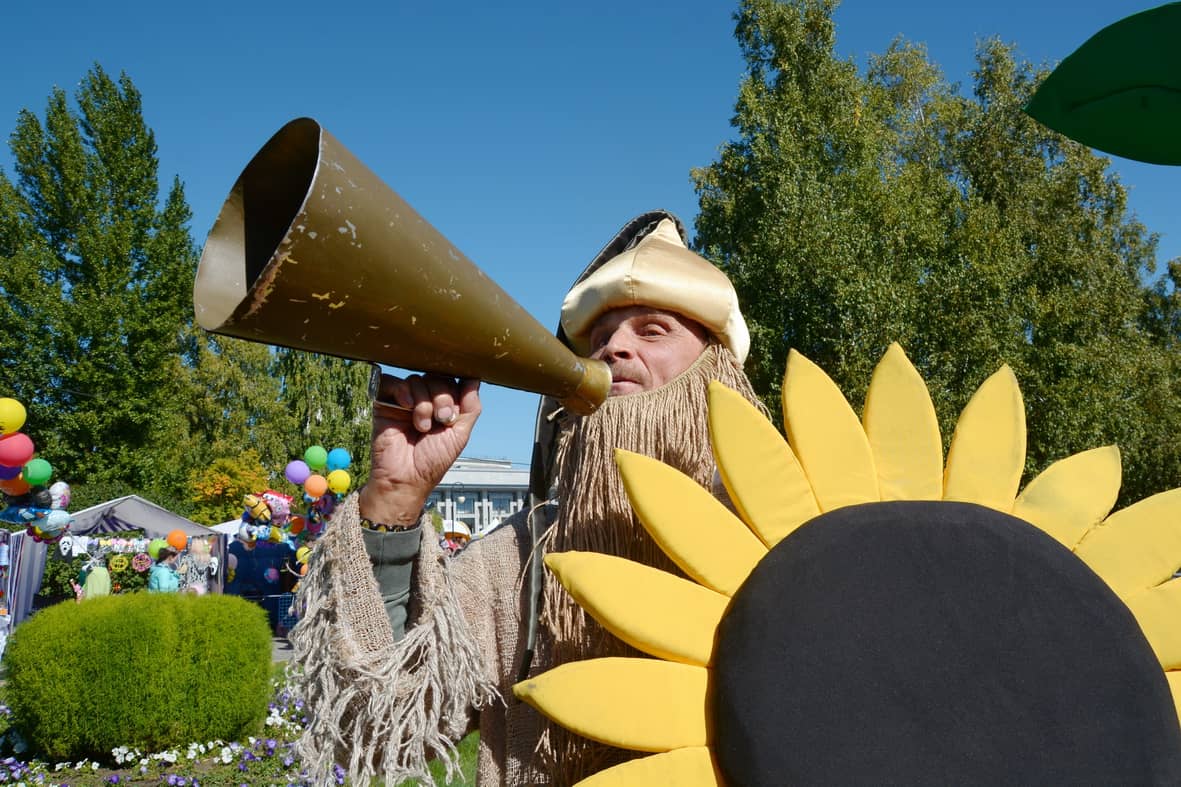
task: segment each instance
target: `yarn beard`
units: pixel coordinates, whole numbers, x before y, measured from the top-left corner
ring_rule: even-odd
[[[560,495],[556,520],[541,541],[545,552],[590,551],[621,557],[683,576],[642,526],[633,512],[613,457],[616,447],[651,457],[677,469],[724,499],[709,440],[707,387],[715,379],[738,392],[766,413],[734,355],[720,344],[711,344],[685,372],[658,389],[607,399],[594,414],[577,419],[561,434],[557,456],[556,486]],[[545,668],[587,658],[644,655],[617,639],[593,619],[570,596],[552,573],[545,571],[538,664]],[[557,785],[571,784],[638,754],[590,741],[544,719],[534,764]]]

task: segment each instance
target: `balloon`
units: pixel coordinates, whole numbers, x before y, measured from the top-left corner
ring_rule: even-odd
[[[300,576],[306,576],[309,569],[309,564],[305,563],[300,566]]]
[[[303,483],[311,473],[311,471],[307,463],[300,459],[296,459],[287,464],[284,473],[287,480],[294,485],[299,485]]]
[[[23,478],[18,476],[12,479],[0,480],[0,491],[10,496],[17,497],[28,493],[31,487]]]
[[[51,504],[54,509],[64,509],[68,508],[71,498],[71,490],[69,484],[63,481],[57,481],[48,488],[51,495]]]
[[[290,505],[292,501],[291,496],[279,493],[273,490],[266,490],[260,497],[266,502],[271,512],[271,519],[273,523],[281,525],[286,522],[290,514]]]
[[[0,398],[0,435],[15,433],[24,425],[27,415],[25,407],[14,398]]]
[[[248,543],[252,543],[256,540],[254,528],[246,524],[242,524],[239,529],[237,536],[239,540]]]
[[[295,556],[298,563],[307,563],[311,553],[311,547],[303,546],[297,550]]]
[[[343,494],[348,491],[351,481],[349,473],[342,469],[337,469],[329,473],[326,479],[328,487],[332,492],[339,494]]]
[[[157,538],[152,540],[149,544],[147,550],[150,557],[154,560],[158,560],[159,553],[161,549],[169,546],[168,542],[164,539]]]
[[[232,571],[236,569],[238,564],[238,559],[236,555],[232,553],[229,553],[227,560],[229,570]]]
[[[188,535],[182,530],[178,529],[174,529],[167,534],[166,541],[169,546],[179,552],[184,550],[188,544]]]
[[[305,450],[303,459],[312,470],[320,470],[324,468],[327,462],[327,452],[322,446],[314,445]]]
[[[4,465],[0,465],[0,480],[6,480],[18,477],[21,475],[23,469],[21,466],[13,467],[9,467]]]
[[[301,516],[292,516],[289,522],[289,528],[292,535],[297,535],[303,531],[306,525],[306,520]]]
[[[48,489],[42,486],[32,486],[29,491],[30,497],[30,504],[36,508],[49,509],[52,507],[52,496]]]
[[[327,455],[326,462],[326,468],[330,471],[347,469],[351,462],[351,456],[348,450],[342,447],[332,449]]]
[[[278,569],[274,567],[269,567],[264,573],[264,578],[267,583],[276,583],[279,579],[279,573]]]
[[[35,449],[33,442],[28,436],[19,432],[0,436],[0,465],[5,465],[11,467],[17,467],[25,465],[33,456]]]
[[[52,537],[57,535],[64,531],[72,522],[72,518],[69,513],[59,510],[53,510],[40,522],[39,527],[44,535]]]
[[[312,474],[304,481],[304,489],[312,498],[319,498],[328,490],[328,482],[324,477],[318,474]]]
[[[52,467],[48,461],[40,458],[30,459],[24,466],[23,477],[30,485],[40,485],[46,483],[52,475]]]
[[[283,530],[278,527],[272,527],[268,536],[268,540],[272,543],[280,543],[284,540],[286,536]]]

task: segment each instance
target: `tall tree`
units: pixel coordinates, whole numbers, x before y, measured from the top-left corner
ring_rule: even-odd
[[[178,416],[185,366],[182,337],[189,322],[189,302],[195,257],[186,226],[190,216],[180,181],[174,180],[160,207],[155,139],[143,121],[140,95],[125,74],[115,81],[96,65],[80,83],[75,112],[61,89],[53,90],[43,122],[29,110],[20,112],[10,143],[15,161],[16,185],[5,177],[0,180],[0,314],[6,328],[0,337],[0,361],[7,387],[30,408],[30,425],[43,455],[78,482],[131,490],[174,489],[184,476],[175,452],[184,442],[184,419]]]
[[[144,123],[140,95],[126,74],[114,80],[96,65],[79,86],[74,110],[63,90],[53,90],[43,119],[23,110],[9,141],[15,162],[15,179],[0,171],[0,395],[15,396],[31,411],[26,429],[63,479],[73,484],[76,504],[82,506],[131,492],[151,497],[176,511],[205,519],[232,509],[243,484],[283,486],[282,467],[312,443],[347,447],[355,456],[351,474],[363,478],[368,459],[369,405],[366,397],[367,365],[212,336],[194,326],[191,297],[197,255],[187,228],[191,217],[180,181],[175,179],[162,201],[154,136]]]
[[[287,449],[289,458],[298,458],[308,446],[318,444],[328,448],[343,447],[349,450],[353,457],[350,473],[360,481],[368,464],[371,422],[368,394],[369,364],[297,351],[280,349],[277,353],[276,373],[282,382],[282,399],[285,409],[294,419],[293,428],[287,434]]]
[[[1125,191],[1102,158],[1036,124],[1020,111],[1039,75],[995,40],[980,46],[972,96],[958,95],[920,48],[897,40],[860,75],[852,63],[835,58],[834,0],[743,0],[737,15],[736,35],[747,65],[733,121],[737,137],[724,145],[718,161],[694,173],[700,201],[696,245],[732,276],[752,327],[751,377],[769,400],[778,396],[787,351],[794,347],[824,367],[858,407],[874,365],[891,341],[900,341],[928,382],[947,438],[968,395],[1003,362],[1013,365],[1026,396],[1029,427],[1028,471],[1083,448],[1116,441],[1125,454],[1125,498],[1140,497],[1181,481],[1181,451],[1162,438],[1181,424],[1175,353],[1169,351],[1173,307],[1167,289],[1154,293],[1144,286],[1154,268],[1156,239],[1127,214]]]

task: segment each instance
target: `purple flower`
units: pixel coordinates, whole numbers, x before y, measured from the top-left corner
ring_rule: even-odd
[[[120,783],[120,778],[118,774],[113,774],[107,778],[107,782],[112,784],[116,784]]]

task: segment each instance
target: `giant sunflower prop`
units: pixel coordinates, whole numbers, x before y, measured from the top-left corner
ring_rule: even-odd
[[[1083,452],[1051,465],[1018,494],[1025,457],[1024,407],[1014,375],[1006,366],[983,383],[960,416],[944,466],[937,418],[924,382],[896,344],[875,370],[860,422],[834,383],[819,368],[793,351],[782,390],[787,443],[764,417],[735,393],[716,383],[709,389],[711,437],[719,470],[737,515],[684,475],[652,459],[622,452],[617,457],[626,489],[642,524],[688,579],[600,553],[549,554],[545,562],[580,604],[615,635],[654,658],[597,658],[567,664],[517,685],[515,693],[555,721],[592,740],[651,754],[601,772],[583,784],[685,785],[829,783],[1177,783],[1181,777],[1181,736],[1174,700],[1181,693],[1181,583],[1169,581],[1181,562],[1181,489],[1161,493],[1111,515],[1121,480],[1119,453],[1114,446]]]

